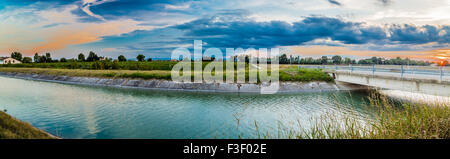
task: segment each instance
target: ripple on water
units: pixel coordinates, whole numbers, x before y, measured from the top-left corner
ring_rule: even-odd
[[[276,136],[279,126],[295,128],[298,123],[308,125],[310,119],[322,115],[327,112],[338,114],[353,112],[362,117],[367,117],[371,110],[364,110],[362,106],[349,103],[349,99],[354,103],[360,103],[365,94],[343,92],[329,93],[304,93],[265,95],[242,93],[215,93],[168,91],[141,90],[131,89],[105,88],[33,81],[0,77],[0,109],[6,109],[14,116],[32,124],[51,133],[59,135],[64,138],[222,138],[255,137],[256,133],[255,121],[257,122],[260,132],[268,132]]]

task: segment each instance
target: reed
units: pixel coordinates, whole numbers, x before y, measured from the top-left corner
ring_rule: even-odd
[[[354,113],[342,115],[338,115],[330,113],[326,113],[316,118],[311,119],[311,125],[304,127],[298,120],[299,128],[295,129],[278,126],[278,134],[272,134],[268,133],[260,134],[259,129],[255,120],[256,130],[256,134],[255,138],[277,138],[300,139],[450,139],[450,103],[430,104],[426,104],[400,103],[380,94],[373,93],[369,98],[368,106],[377,110],[376,116],[372,119],[366,119],[362,120],[356,117]]]

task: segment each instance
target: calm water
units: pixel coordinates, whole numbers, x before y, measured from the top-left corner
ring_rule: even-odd
[[[64,138],[235,138],[239,137],[250,138],[256,135],[255,120],[257,123],[260,131],[276,135],[279,127],[296,128],[300,122],[302,126],[308,125],[311,118],[318,117],[326,112],[330,112],[337,115],[352,112],[357,114],[360,119],[369,118],[374,113],[364,105],[366,94],[357,92],[311,93],[282,94],[272,95],[221,93],[205,93],[109,88],[73,85],[25,80],[0,77],[0,109],[7,109],[8,113],[19,119],[29,122],[33,125],[46,131]]]

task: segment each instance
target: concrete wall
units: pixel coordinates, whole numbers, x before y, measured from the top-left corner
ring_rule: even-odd
[[[346,82],[350,83],[363,85],[387,89],[407,91],[411,92],[428,94],[432,95],[445,96],[447,97],[450,96],[450,83],[447,81],[430,80],[416,79],[403,79],[394,77],[378,76],[374,76],[370,75],[349,73],[339,72],[335,73],[336,81]]]
[[[45,81],[74,84],[93,85],[116,87],[128,87],[133,88],[154,89],[171,90],[194,91],[223,92],[239,92],[260,93],[261,87],[262,84],[248,84],[226,83],[178,83],[167,80],[160,80],[156,79],[148,80],[137,79],[115,78],[78,77],[62,76],[35,74],[28,74],[8,72],[0,72],[0,76],[34,80]],[[364,86],[341,83],[315,82],[281,82],[278,93],[293,92],[315,92],[338,91],[342,91],[364,89],[368,88]]]

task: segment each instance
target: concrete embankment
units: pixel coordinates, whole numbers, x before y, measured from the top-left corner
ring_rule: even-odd
[[[38,74],[29,74],[10,72],[0,72],[0,76],[24,79],[72,84],[93,85],[99,86],[120,87],[134,88],[151,89],[171,90],[194,91],[224,92],[238,92],[259,93],[263,84],[248,84],[226,83],[179,83],[167,80],[152,79],[152,80],[135,79],[117,78],[80,77],[61,76]],[[364,86],[341,83],[317,82],[280,82],[280,85],[278,93],[293,92],[316,92],[331,91],[354,90],[369,89]]]
[[[422,93],[417,93],[404,91],[396,90],[379,90],[378,92],[381,94],[394,99],[406,102],[409,102],[419,104],[424,104],[434,106],[450,106],[450,97],[441,96],[424,94]]]

